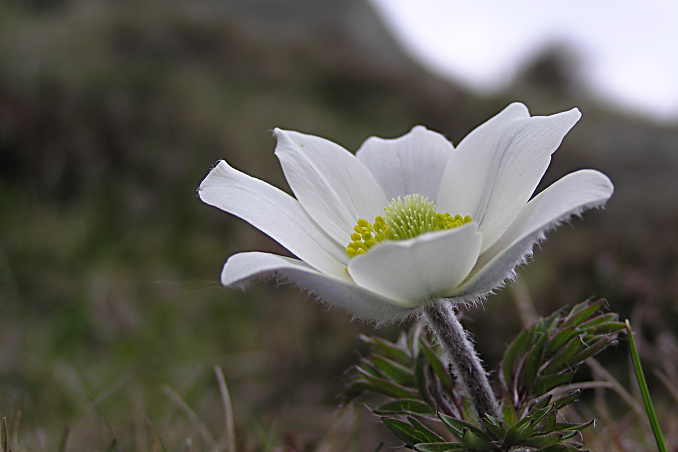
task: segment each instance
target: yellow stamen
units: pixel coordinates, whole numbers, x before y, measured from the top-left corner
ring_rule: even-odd
[[[392,200],[390,204],[384,210],[384,216],[377,216],[372,224],[363,218],[359,219],[350,237],[352,241],[346,248],[347,253],[351,258],[364,253],[380,242],[387,240],[403,240],[412,238],[427,232],[449,229],[457,227],[473,221],[469,215],[463,217],[459,215],[444,214],[436,212],[435,205],[426,198],[420,195],[414,194]]]

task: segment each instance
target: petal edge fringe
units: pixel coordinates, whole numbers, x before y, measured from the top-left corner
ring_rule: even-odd
[[[318,272],[303,262],[298,260],[268,253],[256,252],[246,252],[231,256],[227,261],[222,271],[221,281],[224,286],[232,288],[244,288],[257,279],[276,278],[289,282],[317,297],[318,301],[341,308],[359,318],[381,324],[404,320],[413,315],[417,314],[419,310],[406,307],[399,305],[385,297],[360,287],[351,282],[344,281]]]
[[[523,264],[532,252],[534,245],[545,237],[545,233],[555,228],[562,222],[589,209],[603,207],[612,195],[614,188],[608,177],[596,170],[581,170],[565,176],[550,186],[530,201],[520,213],[518,217],[505,233],[492,248],[481,254],[476,268],[472,273],[472,277],[463,285],[455,296],[475,296],[487,294],[494,288],[501,287],[505,280],[513,276],[516,267]]]

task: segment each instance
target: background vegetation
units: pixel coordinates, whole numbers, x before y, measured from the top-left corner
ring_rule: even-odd
[[[335,413],[344,372],[364,349],[357,334],[374,332],[370,326],[352,322],[343,312],[328,311],[293,290],[264,286],[237,293],[219,288],[218,275],[226,256],[245,249],[287,253],[249,225],[198,202],[195,189],[214,163],[224,157],[235,167],[288,190],[273,153],[273,126],[323,135],[354,151],[367,136],[397,137],[419,123],[444,133],[454,143],[513,100],[524,101],[534,114],[548,114],[578,105],[584,115],[556,155],[542,186],[579,167],[597,167],[612,176],[617,191],[606,211],[592,213],[553,234],[515,284],[465,316],[488,368],[494,368],[504,349],[534,312],[545,314],[591,297],[607,297],[610,309],[632,319],[649,372],[666,431],[675,423],[677,376],[678,210],[678,126],[661,125],[596,104],[578,83],[576,59],[555,47],[534,60],[505,92],[482,97],[438,79],[411,63],[392,42],[367,5],[357,0],[336,1],[330,6],[309,1],[144,1],[13,0],[0,3],[0,416],[7,417],[12,450],[116,450],[203,449],[225,446],[225,415],[214,365],[223,369],[232,399],[240,450],[375,450],[380,443],[399,444],[358,405],[351,411]],[[648,450],[652,443],[644,422],[619,396],[590,393],[578,409],[603,421],[588,433],[589,444],[625,450]],[[605,353],[604,363],[623,386],[633,391],[625,344]],[[379,329],[378,334],[394,340],[401,326]]]

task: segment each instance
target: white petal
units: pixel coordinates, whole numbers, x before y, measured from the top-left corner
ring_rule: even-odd
[[[382,242],[364,254],[353,258],[349,263],[348,270],[354,281],[360,286],[398,301],[404,306],[416,307],[434,298],[449,296],[471,271],[478,257],[481,244],[481,237],[474,222],[460,227],[448,230],[426,233],[409,240]]]
[[[530,118],[529,112],[523,104],[513,103],[492,118],[475,129],[463,139],[446,165],[441,183],[438,205],[439,210],[462,215],[476,214],[476,208],[480,205],[487,179],[483,172],[491,166],[498,139],[508,125],[519,119]]]
[[[348,259],[344,247],[330,238],[310,219],[295,199],[278,189],[260,180],[247,175],[231,167],[224,161],[220,161],[202,182],[198,191],[201,200],[208,204],[219,208],[248,222],[271,237],[295,255],[320,271],[343,277]]]
[[[416,126],[408,134],[396,139],[384,139],[376,137],[372,137],[365,141],[356,154],[357,158],[368,168],[382,188],[388,200],[411,194],[419,194],[426,197],[432,202],[436,202],[443,172],[447,161],[454,149],[451,143],[440,134],[429,130],[422,126]]]
[[[301,261],[267,253],[255,252],[248,252],[234,255],[229,258],[224,267],[221,276],[222,284],[228,287],[244,288],[254,280],[269,277],[276,277],[291,281],[301,288],[310,292],[328,304],[342,308],[363,319],[384,323],[405,319],[417,311],[395,303],[387,298],[359,287],[352,282],[338,279],[318,272]]]
[[[562,178],[539,194],[527,204],[515,221],[506,232],[491,248],[481,255],[474,271],[474,275],[461,289],[459,295],[480,295],[498,287],[531,252],[535,243],[544,237],[545,232],[557,226],[560,222],[591,208],[603,206],[611,196],[614,189],[610,180],[602,173],[592,170],[580,170]]]
[[[448,163],[442,182],[439,208],[454,214],[471,215],[472,219],[479,224],[479,230],[483,235],[482,251],[487,250],[501,236],[530,198],[549,165],[552,153],[557,149],[565,135],[581,117],[577,109],[546,117],[540,116],[526,118],[527,110],[520,104],[513,104],[488,123],[478,128],[462,141]]]
[[[311,217],[335,240],[346,245],[350,242],[350,235],[359,218],[364,218],[371,222],[377,215],[383,214],[383,209],[388,203],[380,187],[366,167],[352,154],[340,146],[325,139],[300,133],[276,129],[274,133],[278,141],[275,153],[280,161],[288,183],[302,206]]]

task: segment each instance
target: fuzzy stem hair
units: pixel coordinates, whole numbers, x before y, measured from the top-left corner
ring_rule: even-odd
[[[480,359],[473,345],[459,321],[456,315],[454,307],[448,300],[441,299],[430,303],[425,307],[424,316],[430,329],[434,332],[447,356],[450,365],[464,394],[469,400],[478,419],[482,419],[487,414],[499,419],[501,414],[496,398],[489,383],[487,376]]]

